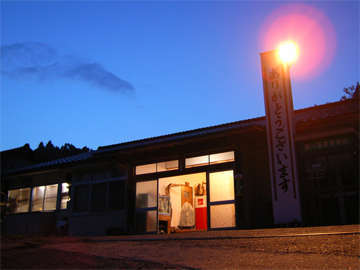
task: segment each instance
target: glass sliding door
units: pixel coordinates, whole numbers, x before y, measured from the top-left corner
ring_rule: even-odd
[[[138,232],[157,232],[157,204],[158,206],[157,197],[158,189],[157,184],[157,180],[153,180],[151,181],[137,182],[136,185],[136,227]]]
[[[230,228],[236,226],[235,217],[235,205],[234,182],[234,177],[233,170],[227,170],[229,171],[224,171],[209,173],[209,188],[210,192],[209,195],[210,217],[210,227],[214,229],[217,228]]]

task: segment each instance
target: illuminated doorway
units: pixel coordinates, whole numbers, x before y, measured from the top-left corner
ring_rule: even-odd
[[[215,229],[232,228],[236,227],[235,208],[234,179],[233,170],[202,172],[175,176],[159,178],[155,180],[136,182],[136,224],[138,232],[158,232],[163,233],[193,231],[205,231],[209,229]]]
[[[207,206],[206,183],[206,172],[198,173],[163,178],[159,178],[159,205],[158,209],[159,231],[162,232],[170,232],[200,230],[207,230]]]

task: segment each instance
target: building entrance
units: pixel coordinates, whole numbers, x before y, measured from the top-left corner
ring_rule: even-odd
[[[207,204],[206,181],[206,172],[199,173],[163,178],[159,178],[159,205],[158,210],[159,232],[170,232],[200,230],[207,230]]]
[[[235,217],[234,174],[232,169],[227,171],[203,172],[160,178],[156,180],[136,182],[136,223],[138,232],[158,232],[163,233],[193,231],[205,231],[209,229],[228,228],[236,227]]]

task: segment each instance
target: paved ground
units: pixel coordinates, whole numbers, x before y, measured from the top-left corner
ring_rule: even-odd
[[[1,267],[6,268],[62,268],[143,269],[308,269],[360,269],[360,230],[358,224],[350,226],[342,226],[253,230],[225,231],[217,231],[202,233],[188,233],[165,235],[147,235],[104,237],[38,237],[26,238],[22,237],[2,238]]]

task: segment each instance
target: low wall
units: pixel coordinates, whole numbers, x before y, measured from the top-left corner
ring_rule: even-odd
[[[100,213],[78,214],[74,214],[69,217],[69,235],[99,235],[116,234],[127,233],[127,211],[117,211],[115,212]]]
[[[2,224],[5,228],[5,233],[8,234],[56,234],[56,227],[57,213],[53,212],[37,212],[35,213],[31,213],[15,214],[6,216]]]

